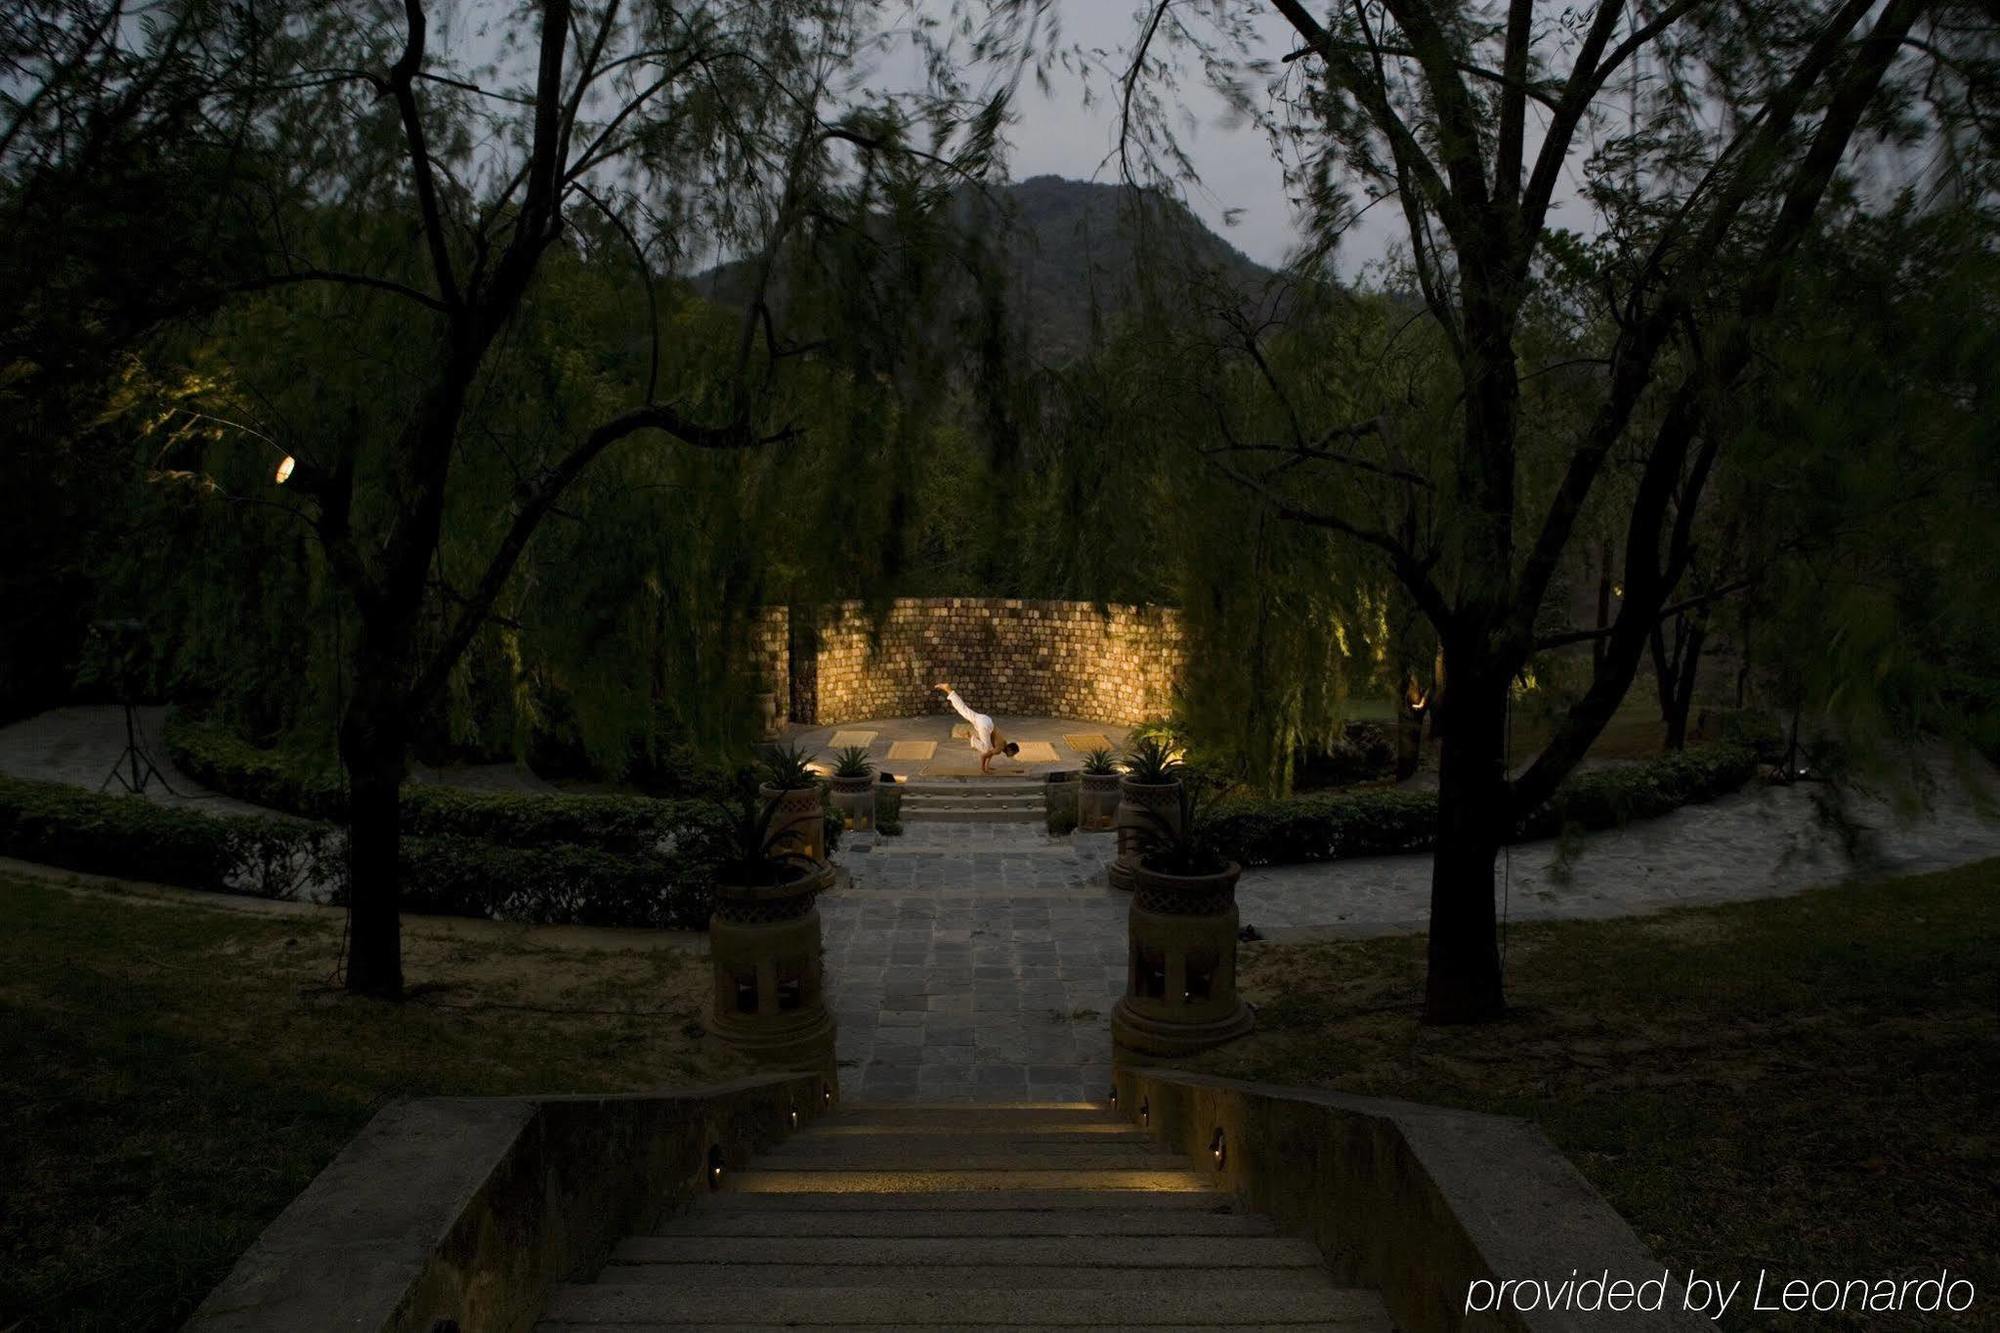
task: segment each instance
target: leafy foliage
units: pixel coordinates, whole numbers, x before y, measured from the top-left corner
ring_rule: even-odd
[[[810,766],[815,754],[792,743],[764,747],[759,766],[762,778],[769,785],[783,791],[800,790],[815,787],[819,784],[818,776]]]
[[[836,752],[833,776],[845,778],[861,778],[873,776],[875,770],[865,746],[848,746]]]
[[[1082,759],[1081,772],[1088,775],[1101,776],[1113,774],[1119,771],[1117,759],[1113,751],[1107,748],[1098,747],[1086,752]]]
[[[1215,780],[1199,774],[1187,774],[1180,780],[1171,817],[1145,806],[1137,832],[1141,862],[1146,868],[1165,874],[1190,877],[1217,875],[1227,870],[1232,860],[1224,843],[1225,827],[1218,818],[1217,801],[1221,790]]]
[[[333,830],[317,825],[242,816],[213,816],[159,805],[141,798],[98,794],[65,785],[0,777],[0,854],[75,870],[210,890],[289,899],[309,887],[336,882],[342,870],[343,842]]]
[[[1143,736],[1129,744],[1125,764],[1126,778],[1135,783],[1154,785],[1172,782],[1178,778],[1182,763],[1168,738],[1156,734]]]

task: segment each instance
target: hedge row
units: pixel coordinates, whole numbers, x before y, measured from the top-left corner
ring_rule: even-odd
[[[476,839],[513,848],[542,849],[552,844],[573,844],[619,855],[671,850],[687,828],[704,820],[710,803],[697,800],[663,800],[642,796],[525,794],[469,791],[447,787],[406,785],[401,796],[402,831],[413,837]],[[308,772],[282,753],[262,749],[228,733],[174,713],[163,731],[163,741],[174,764],[202,785],[231,796],[282,811],[337,822],[345,819],[345,799],[338,777]]]
[[[337,831],[325,826],[247,816],[215,815],[160,805],[132,797],[103,795],[67,785],[0,777],[0,854],[80,871],[274,898],[292,898],[316,884],[334,884],[344,873],[344,840]]]
[[[1307,795],[1284,800],[1229,800],[1218,809],[1219,841],[1244,865],[1272,865],[1428,850],[1434,844],[1437,815],[1436,792],[1387,789],[1338,795]],[[1633,819],[1659,816],[1691,802],[1705,801],[1740,788],[1757,770],[1757,755],[1745,746],[1717,745],[1694,748],[1639,764],[1594,770],[1572,776],[1547,804],[1516,823],[1514,840],[1550,837],[1567,829],[1595,830],[1615,827]]]
[[[308,895],[344,902],[346,878],[345,834],[334,827],[251,816],[215,815],[57,784],[0,778],[0,854],[90,873],[154,881],[200,889],[290,899]],[[464,915],[541,924],[609,925],[696,929],[707,925],[717,864],[725,855],[726,817],[712,804],[691,812],[670,849],[620,855],[570,843],[523,849],[465,837],[406,837],[401,841],[402,907],[408,912]]]

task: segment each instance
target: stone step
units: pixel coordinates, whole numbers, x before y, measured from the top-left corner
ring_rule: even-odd
[[[808,1171],[895,1170],[1055,1170],[1188,1169],[1188,1159],[1163,1150],[1149,1140],[1114,1140],[1080,1143],[983,1135],[925,1136],[921,1139],[817,1138],[801,1134],[756,1156],[757,1169]]]
[[[1006,1237],[1161,1237],[1274,1236],[1276,1226],[1266,1217],[1246,1213],[1129,1207],[1129,1196],[1119,1196],[1114,1206],[1098,1209],[1072,1208],[959,1210],[885,1207],[840,1210],[785,1207],[786,1200],[752,1195],[738,1198],[777,1206],[751,1210],[700,1207],[664,1220],[654,1228],[657,1235],[680,1237],[787,1237],[809,1235],[852,1237],[978,1238],[984,1240]],[[851,1202],[856,1196],[834,1196]]]
[[[855,1288],[891,1293],[908,1290],[947,1290],[967,1292],[1031,1290],[1201,1290],[1222,1282],[1252,1285],[1264,1290],[1328,1288],[1331,1281],[1323,1271],[1296,1267],[1235,1267],[1224,1269],[1133,1267],[1050,1264],[964,1264],[920,1269],[832,1264],[614,1264],[605,1267],[598,1283],[617,1286],[650,1286],[678,1291],[737,1292],[795,1288]]]
[[[1010,809],[1040,812],[1046,810],[1046,802],[1038,796],[1007,796],[980,793],[961,796],[932,796],[907,798],[901,807],[905,814],[914,811],[936,812],[981,809]]]
[[[1236,1285],[1229,1274],[1218,1274],[1209,1283],[1178,1291],[1159,1288],[1109,1292],[1095,1287],[1058,1290],[1030,1287],[970,1290],[941,1285],[882,1290],[841,1286],[780,1288],[732,1297],[722,1309],[714,1291],[685,1291],[646,1283],[582,1284],[558,1289],[540,1326],[549,1333],[575,1333],[579,1328],[704,1327],[1024,1328],[1312,1327],[1347,1330],[1392,1330],[1385,1309],[1374,1293],[1334,1287],[1328,1278],[1319,1286],[1285,1290]]]
[[[702,1215],[787,1213],[810,1213],[827,1217],[825,1227],[839,1227],[838,1215],[891,1212],[939,1212],[1013,1215],[1058,1212],[1094,1213],[1143,1209],[1150,1213],[1205,1213],[1225,1216],[1241,1207],[1230,1195],[1212,1189],[1189,1189],[1149,1193],[1124,1189],[1040,1189],[938,1190],[917,1194],[892,1194],[859,1190],[821,1191],[805,1188],[787,1192],[725,1192],[707,1196],[697,1206]]]
[[[862,1139],[879,1135],[1011,1135],[1020,1139],[1069,1139],[1073,1141],[1116,1139],[1152,1139],[1152,1135],[1119,1121],[1077,1121],[1037,1124],[1030,1121],[1000,1121],[993,1123],[956,1119],[927,1125],[921,1121],[832,1121],[823,1118],[803,1133],[836,1139]]]
[[[915,797],[1012,796],[1041,798],[1047,785],[1044,781],[1028,779],[969,778],[913,778],[897,784],[907,799]]]
[[[1201,1269],[1300,1270],[1320,1273],[1322,1258],[1312,1243],[1296,1238],[1232,1236],[1120,1236],[987,1237],[974,1247],[949,1237],[850,1237],[807,1233],[788,1237],[628,1237],[616,1246],[609,1263],[659,1270],[643,1275],[607,1270],[602,1281],[672,1281],[675,1267],[724,1265],[748,1268],[783,1266],[848,1266],[889,1268],[913,1278],[961,1267],[998,1268],[1033,1266],[1070,1269],[1193,1270]]]
[[[1072,1125],[1085,1122],[1130,1127],[1110,1103],[1098,1101],[1028,1101],[989,1103],[945,1102],[875,1102],[843,1099],[832,1111],[815,1122],[815,1126],[847,1124],[1051,1125]]]
[[[1046,817],[1040,809],[981,805],[954,806],[948,809],[906,804],[901,813],[903,822],[1040,823]]]
[[[794,1193],[930,1194],[975,1191],[1066,1191],[1207,1192],[1205,1186],[1177,1159],[1173,1169],[1067,1167],[1059,1169],[1020,1168],[907,1170],[893,1169],[812,1170],[751,1168],[723,1177],[722,1190],[739,1193],[789,1194]]]

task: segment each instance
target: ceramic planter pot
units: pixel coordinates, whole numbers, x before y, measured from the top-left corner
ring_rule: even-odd
[[[1095,774],[1086,772],[1080,776],[1081,788],[1079,796],[1079,828],[1088,831],[1110,831],[1116,826],[1122,776],[1118,773]]]
[[[876,823],[876,796],[877,782],[873,773],[861,776],[853,777],[834,776],[829,779],[831,798],[834,808],[838,811],[847,830],[872,830]]]
[[[1242,867],[1234,863],[1215,875],[1184,876],[1159,872],[1140,862],[1134,869],[1134,898],[1128,917],[1129,952],[1127,992],[1114,1008],[1112,1023],[1114,1045],[1122,1058],[1156,1059],[1186,1056],[1247,1034],[1254,1025],[1254,1015],[1237,993],[1236,979],[1238,914],[1234,894]]]
[[[774,854],[786,854],[804,857],[815,862],[822,862],[826,859],[824,817],[819,786],[781,789],[766,784],[759,787],[763,801],[777,803],[770,822],[770,846]]]
[[[1119,783],[1119,798],[1115,813],[1117,856],[1107,869],[1111,887],[1128,892],[1134,889],[1133,875],[1146,834],[1165,828],[1178,830],[1182,783],[1177,779],[1162,783],[1140,783],[1121,776]]]

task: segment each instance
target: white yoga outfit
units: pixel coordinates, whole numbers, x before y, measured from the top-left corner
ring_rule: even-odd
[[[972,711],[954,689],[947,692],[947,697],[952,706],[970,725],[973,733],[970,742],[972,748],[983,756],[990,752],[994,721],[990,716]]]

